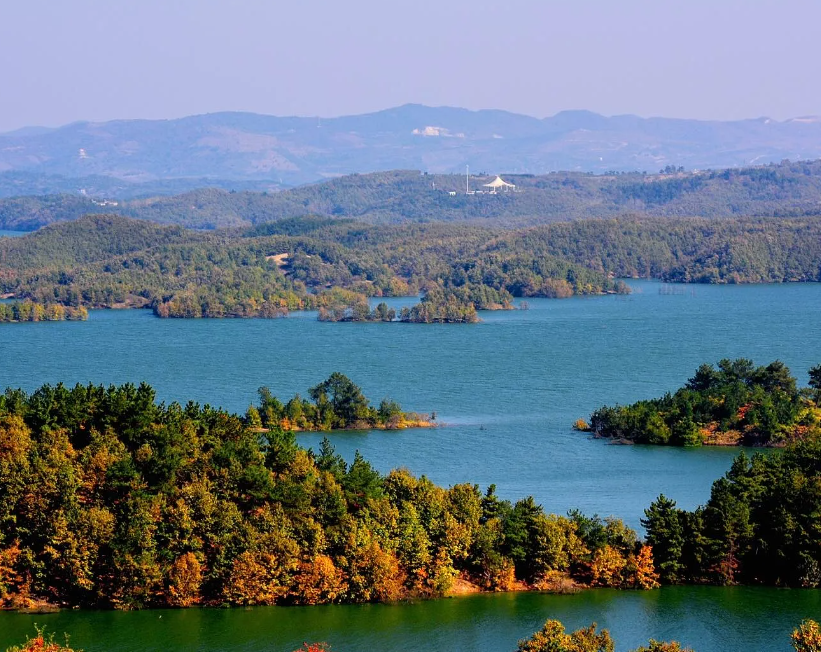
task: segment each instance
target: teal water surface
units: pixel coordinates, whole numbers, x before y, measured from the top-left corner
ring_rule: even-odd
[[[529,636],[549,618],[559,619],[569,628],[585,627],[594,621],[612,632],[619,652],[646,645],[650,636],[665,640],[676,639],[700,652],[789,652],[789,634],[798,622],[821,612],[821,595],[818,591],[703,587],[667,587],[653,592],[598,590],[564,596],[532,593],[481,595],[401,605],[341,605],[314,607],[265,607],[226,610],[214,609],[165,610],[134,612],[69,612],[36,616],[0,613],[0,648],[23,641],[36,623],[52,632],[71,632],[71,644],[88,652],[221,652],[226,650],[248,652],[291,652],[306,642],[326,641],[335,652],[456,652],[466,651],[513,652],[519,639]]]
[[[19,231],[14,231],[4,230],[0,229],[0,237],[20,237],[25,235],[29,232]]]
[[[340,433],[332,436],[338,450],[349,460],[357,448],[383,472],[401,465],[445,485],[458,482],[495,483],[501,496],[514,499],[531,494],[549,511],[563,513],[575,506],[589,513],[619,516],[637,528],[644,508],[661,492],[689,509],[707,500],[711,483],[726,471],[736,451],[725,449],[687,450],[633,446],[611,446],[570,430],[571,423],[602,405],[653,397],[680,386],[702,362],[744,356],[763,364],[777,358],[786,362],[804,385],[808,367],[821,362],[821,285],[699,286],[680,294],[662,294],[658,283],[633,281],[633,296],[529,301],[530,310],[482,314],[482,324],[466,325],[326,324],[307,313],[279,320],[157,320],[147,311],[94,311],[86,323],[0,324],[0,384],[33,389],[45,382],[150,382],[164,401],[195,399],[243,412],[262,384],[283,398],[305,391],[337,369],[350,376],[375,402],[388,395],[408,409],[436,413],[444,427],[428,430]],[[391,622],[388,649],[502,650],[515,648],[515,640],[552,615],[577,625],[593,618],[618,630],[634,622],[628,642],[676,635],[703,652],[731,649],[787,649],[783,632],[804,608],[817,611],[816,593],[682,588],[644,594],[599,591],[582,596],[495,596],[411,606],[355,608],[172,612],[157,621],[194,622],[206,630],[216,618],[234,622],[244,632],[243,614],[296,631],[319,613],[330,622],[368,612]],[[729,647],[714,632],[733,626],[724,610],[743,613],[749,602],[749,627],[760,647]],[[59,614],[96,628],[103,622],[150,623],[151,614]],[[440,647],[434,615],[453,617],[452,631],[465,630],[465,637]],[[347,629],[336,650],[373,648],[368,626],[357,634]],[[287,649],[276,643],[267,648],[238,638],[236,645],[219,648],[197,643],[173,649]],[[523,604],[539,613],[526,623],[507,619]],[[485,635],[485,623],[511,637],[505,642]],[[300,435],[303,445],[316,447],[322,435]],[[0,614],[0,626],[23,617]]]

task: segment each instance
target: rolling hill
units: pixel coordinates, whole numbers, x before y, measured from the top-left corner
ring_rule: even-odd
[[[209,229],[255,225],[310,214],[334,218],[351,218],[372,223],[427,222],[431,221],[476,222],[491,226],[513,227],[587,218],[606,218],[627,215],[662,217],[692,216],[718,218],[742,216],[791,217],[821,214],[821,160],[702,172],[678,172],[656,175],[559,173],[544,175],[512,175],[505,177],[517,185],[516,192],[466,195],[464,191],[465,178],[460,175],[435,175],[405,170],[347,176],[273,193],[227,191],[216,188],[206,188],[176,195],[112,201],[93,197],[65,194],[0,199],[0,229],[32,230],[55,221],[73,220],[87,213],[109,212],[165,224],[179,224],[190,228]],[[471,181],[473,189],[482,189],[491,176],[474,176]]]

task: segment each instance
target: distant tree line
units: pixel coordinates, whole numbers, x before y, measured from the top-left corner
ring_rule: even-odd
[[[391,309],[371,310],[367,298],[424,295],[429,299],[404,316],[406,321],[471,321],[475,310],[512,308],[514,297],[562,297],[630,292],[623,277],[659,278],[668,281],[719,283],[821,281],[821,218],[710,220],[699,219],[585,220],[512,231],[443,223],[379,226],[314,217],[255,228],[247,232],[191,232],[113,216],[92,216],[50,227],[29,236],[0,241],[0,292],[33,302],[78,307],[150,307],[159,317],[277,317],[297,309],[321,309],[321,318],[330,321],[386,321]]]
[[[64,306],[58,303],[42,304],[27,300],[22,302],[18,301],[8,303],[0,302],[0,323],[19,322],[64,321],[82,321],[88,319],[88,311],[83,307]]]
[[[98,206],[93,198],[72,194],[51,194],[0,199],[0,229],[26,230],[104,210],[139,219],[201,230],[250,226],[312,214],[334,219],[350,218],[374,224],[391,224],[438,221],[460,223],[479,221],[507,227],[523,227],[568,220],[614,218],[629,214],[645,217],[685,217],[734,218],[742,216],[818,215],[821,198],[821,161],[783,162],[779,164],[732,169],[685,172],[682,166],[668,165],[655,175],[638,172],[600,175],[566,172],[543,175],[509,175],[520,192],[465,196],[463,175],[423,175],[416,171],[400,170],[351,175],[277,192],[234,192],[206,187],[176,195],[134,198],[118,197],[117,205]]]

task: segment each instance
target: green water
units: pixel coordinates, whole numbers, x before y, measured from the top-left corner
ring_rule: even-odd
[[[661,491],[689,509],[707,500],[711,483],[728,469],[734,450],[690,450],[608,445],[572,431],[569,424],[601,405],[655,396],[680,386],[702,362],[745,355],[760,363],[783,359],[805,385],[807,368],[821,361],[821,285],[703,286],[681,295],[661,295],[657,283],[635,282],[632,296],[530,301],[530,311],[485,313],[477,325],[323,324],[307,313],[280,320],[158,320],[146,311],[94,311],[86,323],[0,324],[0,384],[32,389],[45,382],[151,382],[163,401],[196,399],[243,411],[263,384],[282,397],[305,391],[336,369],[348,374],[376,402],[387,394],[408,409],[434,412],[448,426],[432,430],[344,433],[333,436],[338,450],[350,460],[357,448],[382,471],[401,465],[445,485],[457,482],[495,483],[502,497],[534,496],[550,511],[561,513],[573,507],[621,517],[636,528],[643,510]],[[306,639],[330,640],[339,651],[379,646],[393,650],[507,650],[548,617],[559,617],[575,627],[593,619],[612,628],[628,647],[652,636],[681,638],[700,651],[789,649],[784,633],[804,616],[821,617],[816,592],[679,588],[649,593],[597,592],[576,596],[486,596],[416,605],[113,614],[69,613],[51,617],[63,629],[74,631],[78,645],[88,650],[147,649],[173,640],[175,649],[287,650]],[[33,617],[0,614],[0,647],[13,641],[1,632],[29,624]],[[301,435],[302,444],[316,447],[321,436]]]
[[[406,652],[465,651],[507,652],[515,649],[517,641],[540,628],[546,618],[557,618],[573,629],[594,621],[612,631],[620,652],[646,643],[650,636],[665,639],[675,638],[701,652],[773,652],[790,650],[789,633],[800,620],[821,613],[821,594],[817,591],[789,591],[772,589],[677,587],[648,592],[601,590],[566,596],[538,594],[482,595],[402,605],[344,605],[294,608],[280,607],[223,610],[217,609],[165,610],[137,612],[69,612],[36,616],[0,613],[0,647],[24,640],[36,623],[54,632],[72,632],[72,644],[89,652],[125,652],[196,651],[290,652],[306,641],[327,641],[335,652],[354,651]]]

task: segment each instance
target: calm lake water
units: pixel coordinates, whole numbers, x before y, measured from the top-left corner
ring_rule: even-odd
[[[408,409],[436,413],[444,427],[430,430],[333,434],[336,449],[350,460],[357,448],[383,472],[401,465],[444,485],[460,482],[495,483],[499,494],[512,500],[532,493],[548,511],[563,513],[575,506],[590,514],[615,515],[637,528],[644,508],[661,492],[690,509],[707,500],[711,483],[727,470],[736,450],[689,450],[609,445],[570,430],[572,422],[602,405],[653,397],[681,386],[701,363],[743,356],[762,364],[781,358],[805,385],[807,368],[821,362],[821,284],[676,287],[683,294],[663,294],[656,282],[632,282],[632,296],[529,301],[530,310],[481,314],[484,322],[474,325],[327,324],[306,313],[279,320],[157,320],[147,311],[94,311],[86,323],[0,324],[0,384],[34,389],[45,382],[150,382],[164,401],[195,399],[243,412],[263,384],[281,398],[302,393],[338,369],[353,379],[375,403],[389,395]],[[475,597],[415,605],[112,614],[74,612],[45,617],[0,614],[0,648],[16,641],[34,621],[74,633],[76,645],[90,651],[133,649],[134,632],[139,632],[140,649],[158,649],[172,641],[174,650],[291,650],[304,640],[328,640],[338,652],[379,647],[386,650],[508,650],[550,616],[577,627],[594,619],[613,630],[625,650],[653,638],[679,638],[700,652],[727,650],[790,650],[786,634],[802,617],[821,617],[819,592],[687,587],[644,593],[597,591],[575,596],[512,595]],[[322,436],[300,435],[303,445],[316,447]]]
[[[4,230],[0,229],[0,237],[20,237],[27,234],[29,232],[19,231],[14,231]]]

